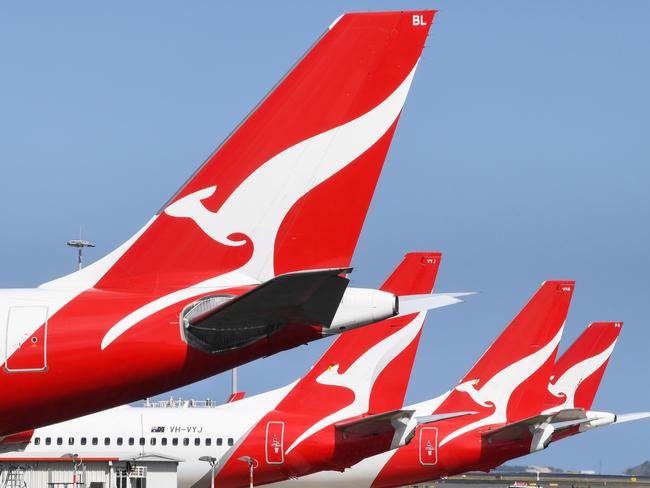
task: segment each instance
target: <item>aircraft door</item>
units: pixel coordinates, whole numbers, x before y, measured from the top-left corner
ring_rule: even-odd
[[[45,371],[47,367],[47,332],[48,310],[46,306],[18,306],[9,308],[6,325],[5,336],[5,357],[4,370],[8,372],[32,372]],[[25,328],[33,325],[38,327],[31,335]]]
[[[425,466],[433,466],[437,464],[438,428],[434,427],[424,427],[420,429],[419,444],[419,459],[421,464]]]
[[[266,460],[267,464],[282,464],[284,461],[284,441],[283,437],[284,433],[284,422],[275,421],[267,422],[266,435]]]

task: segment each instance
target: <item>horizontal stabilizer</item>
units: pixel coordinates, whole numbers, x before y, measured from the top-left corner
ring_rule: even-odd
[[[409,443],[414,437],[418,423],[414,416],[415,410],[395,410],[379,414],[371,415],[361,418],[339,422],[334,426],[338,431],[347,435],[351,434],[362,438],[369,437],[373,438],[373,442],[367,442],[364,444],[375,446],[371,455],[401,447]],[[378,436],[389,436],[390,444],[385,444],[377,441]]]
[[[340,431],[350,434],[373,436],[390,431],[394,431],[396,423],[403,419],[410,420],[414,414],[414,410],[396,410],[394,411],[379,414],[371,415],[358,419],[343,421],[335,424],[335,428]]]
[[[182,315],[188,344],[208,352],[222,352],[237,348],[273,333],[280,327],[290,324],[315,325],[329,327],[339,306],[349,280],[340,275],[349,273],[352,269],[345,268],[303,271],[284,274],[265,282],[248,292],[236,297],[206,297],[196,303]]]
[[[450,413],[438,414],[423,416],[415,417],[419,425],[428,424],[450,419],[476,414],[478,412],[468,411],[466,412],[454,412]]]
[[[575,427],[579,427],[579,432],[583,432],[608,425],[622,423],[650,418],[650,412],[641,412],[618,415],[610,412],[596,411],[589,410],[584,413],[584,419],[576,419],[575,421],[555,422],[552,425],[555,433],[560,433],[566,430]]]
[[[567,420],[568,421],[555,422],[551,424],[553,427],[555,432],[560,431],[564,429],[575,427],[591,422],[594,419],[584,418],[585,419]]]
[[[585,421],[589,421],[583,409],[565,409],[552,414],[545,414],[534,416],[515,422],[511,423],[495,429],[484,431],[482,435],[489,443],[514,441],[526,438],[542,425],[558,425],[560,429],[575,425],[579,425]]]
[[[476,294],[471,292],[465,293],[443,293],[401,296],[398,297],[399,315],[406,315],[410,314],[438,308],[458,303],[462,303],[461,297]]]
[[[638,412],[636,413],[621,414],[616,416],[616,423],[622,423],[639,420],[647,418],[650,418],[650,412]]]
[[[426,424],[476,413],[477,412],[459,412],[419,417],[414,417],[415,410],[396,410],[388,412],[366,416],[366,417],[343,421],[334,425],[338,431],[359,436],[376,436],[387,433],[392,433],[392,441],[390,445],[390,449],[396,449],[409,443],[413,438],[415,434],[417,426],[421,424]]]
[[[345,292],[344,296],[329,329],[323,332],[328,335],[337,334],[343,331],[377,322],[397,316],[405,316],[463,302],[459,297],[473,294],[471,293],[450,293],[410,295],[398,296],[382,290],[355,288],[348,288]]]
[[[608,412],[585,411],[578,408],[560,410],[555,413],[538,415],[491,430],[482,433],[483,440],[490,444],[501,442],[509,442],[527,439],[532,435],[531,452],[535,452],[546,448],[556,435],[561,435],[569,429],[574,429],[578,432],[582,432],[603,426],[648,418],[650,417],[650,412],[644,412],[618,415]]]

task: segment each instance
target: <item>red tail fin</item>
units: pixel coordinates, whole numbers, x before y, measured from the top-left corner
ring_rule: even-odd
[[[397,318],[379,325],[384,331],[378,330],[377,335],[386,335],[390,328],[394,334],[399,328],[407,326],[411,322],[420,323],[420,330],[415,338],[382,372],[378,377],[373,387],[370,398],[369,412],[385,412],[402,407],[418,346],[425,313]],[[409,253],[382,286],[381,289],[400,296],[424,294],[429,293],[433,290],[441,258],[441,253]]]
[[[574,287],[574,281],[546,281],[528,303],[470,370],[437,411],[438,413],[460,411],[470,411],[485,412],[485,416],[451,435],[444,442],[465,432],[481,426],[526,418],[539,413],[541,405],[544,400],[542,393],[546,391]]]
[[[379,289],[389,292],[399,296],[425,294],[430,293],[433,289],[442,254],[440,253],[432,253],[415,252],[406,254],[402,262],[385,281]]]
[[[365,395],[369,399],[368,412],[383,412],[401,408],[418,344],[425,313],[389,319],[369,327],[349,331],[337,338],[307,375],[302,378],[286,399],[287,407],[294,404],[292,398],[301,398],[301,405],[306,401],[315,403],[308,411],[323,411],[323,418],[326,411],[336,411],[340,404],[347,404],[350,397],[362,400]],[[382,286],[381,289],[399,295],[430,293],[434,285],[441,258],[441,253],[409,253]],[[323,379],[328,375],[342,379],[350,375],[349,385],[337,381],[329,383]],[[356,374],[361,374],[363,378],[351,378]],[[277,407],[282,410],[284,401]]]
[[[433,11],[360,13],[343,15],[328,30],[268,95],[207,160],[130,246],[102,264],[107,270],[97,287],[141,286],[179,289],[237,270],[257,280],[267,280],[275,275],[303,269],[348,267],[379,175],[434,15]]]
[[[578,338],[562,355],[555,364],[550,382],[548,387],[554,398],[553,404],[549,405],[549,409],[576,408],[590,409],[622,327],[622,322],[599,322],[590,324]]]
[[[425,313],[418,313],[389,319],[365,328],[349,331],[338,337],[313,368],[287,392],[274,409],[259,421],[229,455],[228,460],[221,465],[217,479],[226,484],[241,478],[242,468],[239,458],[244,455],[267,460],[267,464],[261,463],[256,475],[266,482],[279,480],[283,474],[269,467],[267,446],[272,432],[279,451],[277,462],[283,462],[291,456],[294,461],[291,465],[292,473],[297,476],[306,474],[315,469],[332,469],[332,462],[338,462],[342,441],[334,427],[344,420],[364,418],[365,414],[389,412],[401,408],[420,335]],[[426,294],[433,288],[441,257],[440,253],[412,253],[405,256],[404,260],[382,286],[382,290],[398,294]],[[387,438],[383,434],[373,439],[383,447],[377,449],[391,449],[393,432]],[[347,462],[351,457],[340,454]]]

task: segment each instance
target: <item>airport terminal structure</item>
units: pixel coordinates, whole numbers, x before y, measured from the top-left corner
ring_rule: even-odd
[[[177,488],[177,470],[180,460],[156,454],[144,454],[139,456],[126,458],[115,457],[85,459],[78,457],[59,458],[59,460],[31,458],[3,459],[0,463],[0,488]]]

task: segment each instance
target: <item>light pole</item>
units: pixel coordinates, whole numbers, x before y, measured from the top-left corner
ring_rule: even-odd
[[[69,240],[66,244],[71,247],[74,247],[78,249],[78,269],[81,270],[82,268],[82,256],[83,248],[88,247],[95,247],[94,243],[86,240],[78,239],[72,239],[74,240]]]
[[[215,469],[218,463],[216,458],[211,456],[203,456],[199,457],[200,462],[201,461],[207,462],[210,464],[211,470],[211,488],[215,488],[214,487]]]
[[[67,453],[62,456],[64,457],[71,458],[73,463],[73,488],[77,488],[77,469],[79,462],[79,458],[78,454],[74,453]]]
[[[249,456],[242,456],[237,459],[239,460],[247,463],[249,467],[249,476],[250,482],[249,487],[252,488],[254,487],[254,469],[258,467],[259,465],[258,461],[256,459]]]
[[[237,378],[237,369],[236,367],[231,370],[231,396],[234,396],[236,392],[237,393],[238,389]]]

